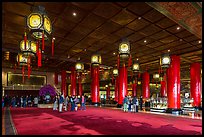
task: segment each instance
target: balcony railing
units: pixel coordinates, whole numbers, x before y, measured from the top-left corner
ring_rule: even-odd
[[[6,86],[5,85],[4,90],[41,90],[39,89],[45,85],[14,85],[12,86]]]

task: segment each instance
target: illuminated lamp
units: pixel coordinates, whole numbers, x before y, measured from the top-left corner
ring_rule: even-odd
[[[129,41],[125,40],[123,40],[119,45],[119,54],[121,58],[128,58],[130,53],[130,45]]]
[[[92,55],[91,60],[92,65],[97,66],[101,64],[101,56],[96,54],[94,55]]]
[[[117,77],[118,75],[118,70],[119,69],[115,68],[113,70],[113,76]]]
[[[169,54],[165,54],[161,56],[163,57],[160,58],[160,66],[164,68],[168,68],[170,64],[171,61],[170,56]]]
[[[132,66],[133,73],[134,72],[139,72],[139,62],[134,62]]]
[[[153,74],[153,78],[155,79],[159,79],[160,77],[160,75],[158,74]]]
[[[77,72],[82,72],[84,69],[84,64],[79,62],[75,64],[75,68]]]
[[[20,49],[24,56],[26,57],[27,56],[28,58],[29,55],[34,56],[35,56],[36,52],[36,43],[35,42],[30,40],[26,40],[26,44],[25,46],[24,41],[23,39],[20,43]],[[27,46],[26,47],[26,48],[23,47]]]
[[[20,52],[17,56],[17,62],[19,62],[19,66],[20,65],[24,66],[27,65],[28,58],[21,53]]]
[[[51,22],[48,16],[46,15],[45,8],[41,6],[36,6],[38,7],[34,7],[33,11],[29,16],[28,14],[27,21],[26,20],[27,24],[27,25],[30,31],[32,36],[36,39],[42,39],[44,34],[44,39],[47,40],[49,35],[52,33],[52,27]]]

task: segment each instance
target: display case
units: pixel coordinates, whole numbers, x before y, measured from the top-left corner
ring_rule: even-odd
[[[163,97],[164,98],[160,97],[157,97],[159,98],[151,98],[150,103],[150,111],[159,112],[165,112],[167,108],[167,98]]]

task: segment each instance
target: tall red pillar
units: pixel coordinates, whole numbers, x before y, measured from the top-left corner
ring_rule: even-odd
[[[148,72],[144,72],[142,76],[142,91],[143,95],[142,93],[143,98],[150,98],[150,86],[149,85],[150,77]]]
[[[67,95],[66,84],[66,70],[62,70],[61,73],[61,92],[63,93],[64,97]]]
[[[194,101],[193,106],[196,107],[201,107],[201,67],[200,63],[192,63],[190,67],[190,85],[191,95],[191,99],[192,97]]]
[[[110,99],[110,87],[108,86],[106,90],[106,99]]]
[[[71,95],[77,95],[76,90],[76,72],[74,67],[72,67],[71,70]]]
[[[115,101],[118,102],[118,85],[119,87],[118,82],[119,77],[117,76],[115,79]]]
[[[91,93],[92,103],[94,104],[98,104],[100,102],[99,91],[99,67],[97,66],[93,66],[91,70],[92,71],[91,74],[92,78],[91,87]]]
[[[82,82],[81,84],[82,79],[82,75],[83,74],[79,73],[78,81],[78,85],[79,95],[82,96]]]
[[[121,105],[123,104],[123,100],[124,98],[127,94],[127,67],[126,69],[125,65],[122,67],[120,67],[119,72],[119,97],[118,104]]]
[[[58,74],[59,73],[55,72],[54,77],[54,81],[57,86],[58,84]]]
[[[137,84],[135,81],[132,85],[132,93],[133,97],[136,96],[136,92]]]
[[[168,82],[167,87],[168,89],[167,88],[168,104],[168,109],[175,110],[175,111],[180,110],[180,57],[175,55],[172,55],[171,58],[171,62],[168,72]]]
[[[164,74],[163,79],[161,82],[161,86],[160,93],[161,97],[166,97],[167,96],[166,87],[166,74],[165,76]]]

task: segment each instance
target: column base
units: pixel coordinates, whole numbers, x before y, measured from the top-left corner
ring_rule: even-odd
[[[100,106],[100,103],[96,102],[92,102],[92,105],[97,106],[95,107]]]
[[[197,106],[194,107],[195,111],[203,110],[202,109],[202,108]]]
[[[122,108],[123,105],[119,104],[117,104],[117,108]]]
[[[179,109],[167,108],[166,111],[166,113],[169,113],[177,115],[181,115],[183,113],[181,109]]]

